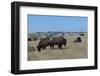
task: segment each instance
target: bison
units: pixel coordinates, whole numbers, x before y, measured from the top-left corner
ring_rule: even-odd
[[[50,48],[54,48],[54,45],[58,45],[58,49],[59,47],[61,50],[62,46],[62,45],[66,46],[67,40],[65,38],[61,37],[57,37],[55,38],[51,38],[53,39],[47,38],[45,38],[41,39],[37,47],[38,51],[41,51],[41,49],[46,49],[47,46],[50,46]]]
[[[72,41],[75,43],[78,42],[82,42],[82,39],[79,37],[77,37],[76,40]]]
[[[59,47],[61,50],[62,46],[62,45],[66,46],[67,40],[63,37],[55,37],[57,38],[52,38],[52,41],[51,39],[49,43],[50,47],[50,48],[54,48],[54,45],[58,45],[58,49]]]
[[[28,38],[28,41],[32,41],[32,38]]]
[[[81,34],[80,35],[80,36],[84,36],[86,34],[83,33]]]
[[[47,38],[42,38],[42,40],[41,38],[37,47],[38,51],[41,51],[41,49],[46,49],[47,46],[49,46],[49,40],[51,39]]]

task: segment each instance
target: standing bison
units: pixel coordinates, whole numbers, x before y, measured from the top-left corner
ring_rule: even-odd
[[[65,38],[61,37],[57,37],[55,38],[51,38],[53,39],[47,38],[45,38],[41,39],[37,47],[38,51],[41,51],[41,49],[46,49],[47,46],[50,46],[50,48],[54,48],[55,45],[58,45],[58,49],[59,47],[61,50],[63,44],[65,46],[67,42]]]
[[[49,43],[50,47],[50,48],[54,48],[54,45],[58,45],[58,48],[61,49],[63,44],[65,47],[66,45],[66,39],[63,37],[55,37],[57,38],[52,38],[52,41],[51,39]]]

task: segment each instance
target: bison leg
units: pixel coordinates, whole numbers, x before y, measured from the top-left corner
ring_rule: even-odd
[[[54,45],[51,47],[54,48]]]
[[[61,49],[62,47],[61,43],[60,45],[59,43],[58,48]]]
[[[54,49],[54,45],[50,45],[51,50],[53,47]]]
[[[46,49],[46,46],[43,46],[43,49]]]
[[[66,43],[64,43],[64,46],[66,46]]]
[[[54,49],[54,44],[52,42],[50,45],[51,50],[53,47]]]

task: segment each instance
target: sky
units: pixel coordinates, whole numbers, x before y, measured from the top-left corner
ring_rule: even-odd
[[[40,32],[46,32],[50,31],[57,32],[87,32],[88,22],[88,17],[73,16],[57,16],[43,15],[28,15],[28,31],[29,33]]]

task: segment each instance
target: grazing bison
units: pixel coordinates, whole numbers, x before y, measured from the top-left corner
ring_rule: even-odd
[[[49,41],[50,48],[54,48],[54,45],[58,45],[58,49],[59,47],[61,50],[63,44],[65,47],[66,43],[66,39],[62,37],[57,37],[55,38],[51,38],[53,39]]]
[[[49,46],[49,40],[51,39],[47,38],[42,38],[42,40],[41,38],[37,47],[38,51],[41,51],[41,49],[46,49],[47,46]]]
[[[61,50],[63,44],[65,46],[67,41],[66,40],[65,38],[61,37],[55,37],[57,38],[52,38],[50,41],[50,38],[45,38],[41,39],[37,47],[38,51],[41,51],[41,49],[46,49],[47,46],[50,46],[50,48],[54,48],[54,45],[58,45],[58,49],[59,47]]]
[[[79,37],[77,37],[76,40],[72,41],[75,43],[78,42],[82,42],[82,39]]]

